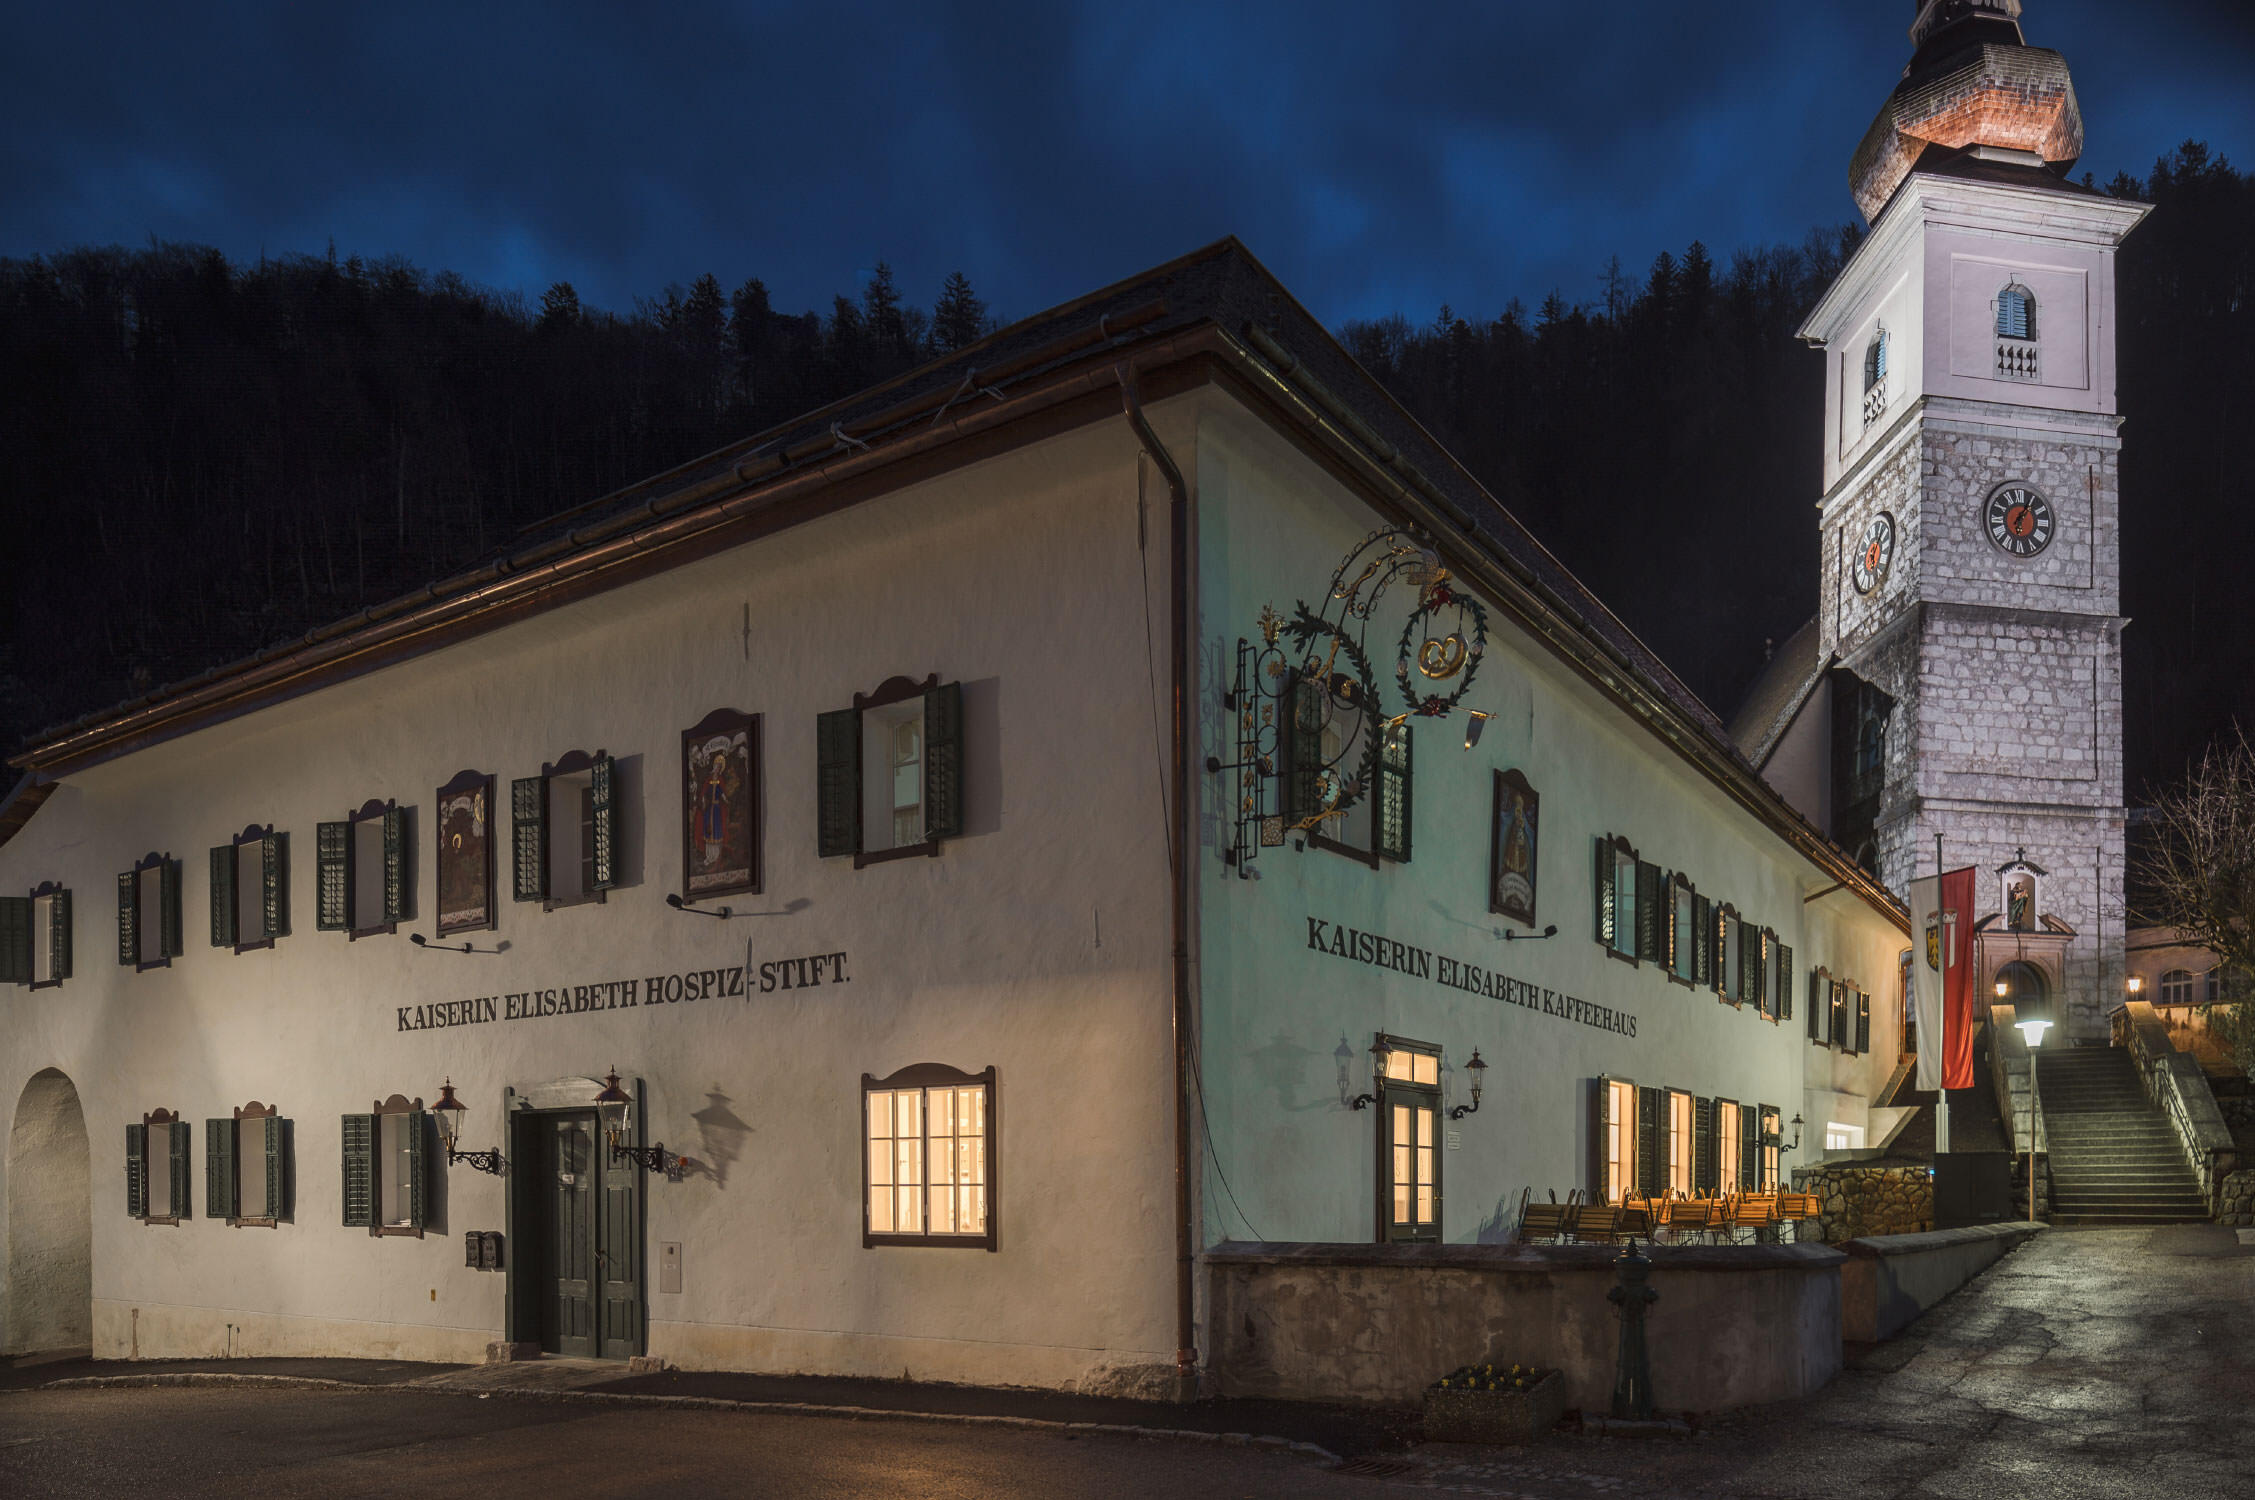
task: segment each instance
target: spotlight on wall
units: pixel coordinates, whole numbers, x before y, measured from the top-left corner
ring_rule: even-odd
[[[803,897],[794,900],[781,909],[768,911],[750,911],[738,912],[726,905],[709,910],[696,906],[693,898],[686,898],[676,893],[667,893],[666,903],[677,911],[725,920],[735,917],[758,917],[790,915],[812,903]]]
[[[502,1175],[507,1168],[502,1152],[498,1148],[465,1152],[457,1150],[462,1120],[469,1108],[456,1097],[449,1077],[442,1085],[440,1097],[431,1107],[436,1119],[449,1164],[461,1164],[495,1175]]]
[[[1468,751],[1474,748],[1481,738],[1485,724],[1493,715],[1486,712],[1468,709],[1464,748]]]
[[[1484,1074],[1488,1067],[1476,1047],[1464,1068],[1468,1079],[1471,1102],[1467,1105],[1459,1105],[1450,1109],[1449,1117],[1453,1120],[1478,1111],[1483,1093]]]
[[[433,943],[419,933],[410,933],[409,938],[411,944],[424,951],[462,953],[498,954],[507,948],[507,942],[502,942],[491,948],[477,948],[466,941],[458,947],[454,945]]]
[[[1541,933],[1526,933],[1507,928],[1503,933],[1504,941],[1534,941],[1552,938],[1557,934],[1558,929],[1556,924],[1548,924]]]

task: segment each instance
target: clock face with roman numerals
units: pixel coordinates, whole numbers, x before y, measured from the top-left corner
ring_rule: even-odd
[[[2052,539],[2056,528],[2053,512],[2044,497],[2033,488],[2017,483],[2003,486],[1991,495],[1985,507],[1984,518],[1987,534],[1997,547],[2017,557],[2030,557],[2042,551]]]
[[[1893,517],[1882,511],[1874,517],[1865,529],[1859,542],[1851,572],[1853,585],[1859,593],[1869,594],[1883,583],[1890,569],[1895,542]]]

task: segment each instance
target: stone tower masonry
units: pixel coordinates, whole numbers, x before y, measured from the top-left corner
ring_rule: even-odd
[[[1870,833],[1879,873],[1898,894],[1933,868],[1936,832],[1948,867],[1979,866],[1979,916],[1995,909],[1995,869],[2022,851],[2045,870],[2048,914],[2074,929],[2058,997],[2069,1037],[2103,1035],[2105,1008],[2122,984],[2124,828],[2118,542],[2120,420],[2115,396],[2115,250],[2148,208],[2084,190],[2065,176],[2082,149],[2082,122],[2064,60],[2024,42],[2018,0],[1923,0],[1911,33],[1915,55],[1852,159],[1851,185],[1872,230],[1800,333],[1828,356],[1821,535],[1820,652],[1883,693],[1884,731],[1868,730],[1882,788]]]

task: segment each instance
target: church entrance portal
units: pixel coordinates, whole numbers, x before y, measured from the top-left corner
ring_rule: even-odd
[[[84,1348],[91,1344],[91,1221],[89,1140],[77,1091],[65,1074],[49,1068],[32,1076],[17,1102],[8,1141],[6,1168],[8,1221],[5,1353],[20,1354]]]
[[[2040,1002],[2048,997],[2048,984],[2042,970],[2035,965],[2024,961],[2014,961],[2004,965],[1997,972],[1996,983],[2003,987],[2003,1003],[2018,1005],[2028,1002]]]

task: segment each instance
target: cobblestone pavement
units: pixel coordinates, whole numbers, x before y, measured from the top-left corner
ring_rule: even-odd
[[[2255,1488],[2255,1252],[2230,1230],[2192,1224],[2159,1229],[2052,1230],[2016,1250],[1890,1343],[1860,1353],[1857,1364],[1816,1397],[1709,1422],[1691,1442],[1553,1437],[1524,1451],[1420,1448],[1417,1472],[1388,1482],[1427,1491],[1546,1499],[1629,1493],[1646,1500],[1680,1497],[1962,1497],[1966,1500],[2245,1500]]]

